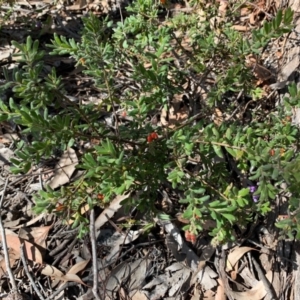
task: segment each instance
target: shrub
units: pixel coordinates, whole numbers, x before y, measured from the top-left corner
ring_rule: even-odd
[[[79,148],[80,142],[100,141],[79,154],[78,168],[85,171],[81,178],[55,191],[48,188],[35,196],[37,213],[54,210],[59,200],[64,200],[64,209],[56,212],[66,217],[69,211],[75,212],[73,226],[81,226],[81,235],[85,233],[87,220],[80,214],[80,207],[86,203],[91,207],[99,204],[99,194],[102,207],[106,206],[114,196],[139,190],[139,198],[131,197],[123,202],[126,207],[136,206],[140,211],[158,213],[155,203],[157,192],[161,185],[167,182],[184,195],[180,200],[185,210],[183,216],[191,222],[182,229],[194,234],[201,232],[207,220],[215,220],[216,226],[210,230],[216,244],[233,238],[232,226],[237,224],[241,227],[253,221],[253,217],[267,214],[283,182],[288,183],[288,191],[292,192],[290,206],[291,212],[299,206],[299,193],[297,187],[299,180],[299,155],[296,150],[299,133],[298,128],[290,123],[291,108],[299,104],[299,92],[294,84],[289,89],[291,97],[282,104],[269,110],[256,108],[264,101],[263,90],[256,86],[252,70],[247,66],[246,59],[250,54],[259,55],[270,40],[290,31],[293,13],[288,9],[284,13],[280,11],[272,21],[264,23],[261,29],[253,30],[250,38],[245,38],[231,27],[230,15],[223,19],[213,29],[209,20],[219,12],[213,7],[200,17],[197,13],[187,14],[181,13],[161,21],[162,8],[151,0],[136,0],[127,9],[128,16],[120,22],[114,22],[108,18],[100,19],[93,15],[83,18],[84,26],[80,43],[55,34],[50,46],[53,54],[69,55],[84,67],[84,73],[92,78],[94,85],[104,96],[99,105],[74,103],[66,95],[62,81],[54,68],[46,77],[42,77],[44,52],[39,49],[39,42],[28,37],[26,44],[12,43],[19,51],[20,67],[14,70],[12,78],[5,71],[7,83],[1,89],[13,88],[14,96],[9,103],[1,102],[1,121],[9,120],[23,127],[22,136],[30,135],[30,139],[19,141],[12,169],[14,173],[26,172],[35,164],[53,156],[57,150],[65,151],[69,147]],[[189,115],[187,120],[164,126],[160,126],[146,119],[172,107],[174,97],[185,94],[188,100]],[[294,229],[300,235],[297,225],[291,218],[278,225],[290,234]],[[110,113],[116,122],[111,127],[101,120],[101,116]],[[118,111],[123,109],[130,121],[117,123]],[[199,100],[202,84],[209,87],[204,99]],[[221,121],[211,120],[216,111],[222,111]],[[244,113],[236,114],[239,105],[244,106]],[[242,104],[236,104],[239,93],[243,99]],[[207,81],[208,76],[213,77],[213,83],[209,85]],[[297,211],[293,218],[299,218]]]

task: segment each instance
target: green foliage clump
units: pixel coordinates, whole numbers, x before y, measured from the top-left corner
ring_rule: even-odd
[[[212,9],[200,18],[198,14],[179,14],[162,22],[160,18],[162,9],[151,0],[136,0],[127,8],[128,16],[118,23],[107,18],[100,20],[92,15],[83,19],[84,27],[80,43],[55,34],[51,46],[53,54],[69,55],[84,67],[84,73],[93,79],[95,87],[106,96],[99,105],[73,103],[66,95],[62,81],[54,69],[44,78],[42,74],[44,52],[39,50],[39,43],[28,37],[26,44],[12,43],[19,51],[20,67],[11,75],[5,72],[7,82],[1,89],[13,88],[14,96],[8,103],[0,102],[0,121],[10,120],[22,126],[24,136],[30,135],[30,140],[19,142],[12,169],[15,173],[26,172],[34,165],[53,155],[58,148],[63,151],[70,147],[79,147],[79,142],[101,141],[80,155],[78,168],[85,171],[81,178],[58,190],[54,191],[49,188],[35,196],[36,212],[51,211],[62,201],[74,220],[73,226],[81,226],[81,234],[85,232],[87,219],[79,213],[81,206],[87,203],[91,207],[100,204],[97,195],[103,195],[102,206],[107,205],[115,195],[139,191],[138,200],[133,196],[124,202],[127,207],[136,206],[140,211],[158,213],[155,206],[156,192],[167,181],[184,195],[180,200],[185,208],[183,217],[191,222],[183,228],[195,234],[201,231],[208,220],[214,220],[217,225],[210,232],[216,244],[233,238],[232,225],[245,226],[256,215],[266,215],[280,190],[280,184],[286,182],[292,195],[289,208],[294,212],[299,206],[299,193],[297,186],[299,181],[300,157],[296,150],[300,132],[288,119],[292,112],[292,108],[299,105],[299,92],[294,84],[290,88],[290,98],[267,114],[263,111],[251,111],[251,123],[235,117],[229,118],[218,124],[211,120],[211,115],[220,107],[224,107],[224,98],[226,94],[236,95],[241,92],[259,102],[263,91],[255,86],[252,71],[246,64],[246,57],[251,54],[258,55],[271,39],[277,38],[291,30],[292,13],[289,9],[284,12],[280,11],[271,22],[266,22],[261,29],[252,31],[252,38],[246,39],[233,29],[229,17],[213,31],[209,21],[217,12]],[[185,94],[184,84],[188,82],[199,86],[207,73],[214,73],[215,81],[202,104],[200,113],[195,113],[193,106],[196,102],[190,101],[190,115],[188,120],[172,128],[154,125],[146,121],[148,116],[169,107],[174,95]],[[99,120],[101,115],[111,111],[116,116],[116,107],[123,109],[131,121],[111,128]],[[294,229],[300,239],[299,223],[286,220],[278,225],[290,234]],[[232,117],[237,105],[229,99],[223,112]],[[188,167],[190,161],[200,161],[201,168],[195,171]],[[123,87],[118,80],[120,72],[126,83]],[[188,36],[189,49],[182,47]],[[296,211],[293,218],[300,218]]]

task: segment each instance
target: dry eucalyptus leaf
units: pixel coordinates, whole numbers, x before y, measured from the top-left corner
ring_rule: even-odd
[[[264,298],[267,293],[264,287],[264,285],[262,281],[259,281],[253,288],[248,290],[244,292],[233,292],[232,290],[232,293],[235,299],[242,300],[259,300]]]
[[[27,241],[22,241],[18,236],[14,235],[6,235],[6,240],[8,248],[10,248],[14,250],[16,254],[20,257],[20,248],[22,243],[24,243],[24,249],[25,257],[29,260],[33,261],[40,264],[43,264],[43,259],[41,254],[39,250],[32,244]],[[2,237],[0,237],[0,240],[2,240]]]
[[[130,265],[130,267],[132,271],[130,275],[129,283],[130,291],[130,295],[133,295],[137,289],[139,289],[144,281],[145,281],[148,272],[152,264],[150,260],[146,259],[139,259],[135,261],[133,261]]]
[[[141,291],[137,291],[132,297],[131,299],[134,300],[148,300],[149,298]]]
[[[191,282],[192,284],[196,283],[196,282],[201,284],[201,286],[203,286],[205,290],[209,290],[215,288],[217,285],[217,281],[218,274],[214,271],[208,266],[206,266],[203,268],[201,268],[201,265],[199,265],[200,267],[196,274],[194,274],[192,279]]]
[[[11,249],[8,249],[9,260],[11,268],[14,265],[15,261],[19,259],[20,257],[20,256],[14,249],[10,248]],[[0,262],[0,280],[4,274],[5,274],[7,270],[6,267],[6,263],[4,257]]]
[[[142,230],[132,231],[131,230],[126,234],[120,234],[119,232],[115,232],[110,238],[110,246],[111,248],[109,253],[105,258],[104,260],[105,264],[109,264],[113,261],[117,259],[119,254],[120,249],[120,245],[125,245],[132,242],[138,238],[143,231]]]
[[[253,286],[258,283],[258,281],[255,277],[255,274],[252,273],[248,267],[244,267],[238,274],[236,270],[237,275],[238,275],[242,278],[243,278],[245,285],[251,287],[249,286]],[[231,278],[234,280],[237,278]],[[237,268],[237,263],[236,266]]]
[[[0,166],[7,164],[10,164],[10,158],[12,158],[14,154],[14,153],[11,149],[7,148],[1,148],[0,151]]]
[[[217,288],[216,294],[215,296],[215,300],[226,300],[227,298],[222,280],[221,279],[217,279],[217,280],[219,284]]]
[[[14,51],[14,49],[12,48],[5,48],[1,47],[0,56],[0,60],[2,61],[11,57]]]
[[[166,269],[167,273],[165,274],[169,274],[168,283],[170,287],[170,289],[168,293],[170,297],[174,297],[177,294],[185,292],[185,287],[183,291],[183,288],[191,276],[191,270],[180,263],[177,262],[167,268]]]
[[[186,254],[182,253],[179,251],[178,250],[178,245],[177,243],[170,234],[167,234],[166,237],[166,242],[167,248],[171,251],[175,258],[178,262],[183,262],[186,256]]]
[[[4,225],[5,228],[13,228],[19,225],[22,220],[23,222],[24,218],[19,218],[19,219],[11,221],[7,221],[7,222],[5,221],[3,225]]]
[[[85,269],[85,268],[90,261],[91,260],[85,260],[81,261],[77,263],[73,266],[70,269],[67,273],[68,274],[75,274]]]
[[[42,274],[47,276],[52,277],[56,279],[60,279],[64,274],[59,270],[56,267],[48,265],[45,265],[45,266],[41,271]]]
[[[165,273],[158,276],[144,286],[143,289],[151,289],[151,295],[150,299],[167,299],[166,295],[167,291],[169,297],[173,297],[181,293],[185,293],[188,286],[185,284],[189,279],[191,275],[191,270],[180,263],[177,262],[165,269]]]
[[[232,27],[233,29],[241,32],[245,32],[249,30],[249,27],[244,25],[233,25]]]
[[[27,228],[20,228],[19,235],[19,237],[25,240],[27,240],[34,243],[35,244],[41,246],[42,248],[46,248],[46,242],[49,232],[52,227],[52,225],[48,226],[39,227]]]
[[[140,235],[143,234],[144,231],[142,229],[140,230],[131,230],[127,233],[125,237],[124,244],[128,244],[133,242],[134,241],[138,238],[139,238]]]
[[[95,222],[95,226],[96,230],[100,229],[107,221],[109,217],[110,219],[121,207],[120,202],[128,198],[130,194],[123,194],[125,195],[120,195],[116,196],[114,200],[110,203],[110,206],[103,211],[96,220]]]
[[[56,267],[48,265],[45,265],[41,272],[44,275],[51,277],[54,281],[58,281],[75,282],[85,285],[83,281],[80,279],[78,275],[70,273],[68,273],[65,275],[59,270]],[[83,264],[78,268],[82,269]],[[75,271],[74,269],[73,272]]]
[[[23,295],[17,292],[10,292],[7,297],[3,298],[3,300],[23,300],[28,298],[24,297],[23,296]]]
[[[85,8],[86,4],[87,6],[87,1],[85,0],[77,0],[75,3],[75,4],[68,6],[68,9],[71,10],[79,10]]]
[[[181,253],[186,255],[186,257],[185,261],[188,267],[190,267],[193,271],[197,270],[200,260],[198,256],[196,255],[192,249],[190,249],[183,239],[179,230],[172,222],[168,221],[158,221],[164,228],[166,232],[170,234],[177,243],[177,247],[178,251],[181,251]]]
[[[112,270],[108,279],[107,278],[107,283],[105,288],[105,292],[106,298],[104,299],[114,299],[114,292],[117,292],[121,285],[124,280],[125,282],[130,274],[130,267],[128,263],[129,262],[121,262],[117,267]]]
[[[297,69],[300,63],[299,55],[296,55],[295,57],[284,66],[280,72],[280,75],[281,81],[286,80],[287,80],[292,73]]]
[[[55,168],[55,172],[54,176],[50,181],[48,184],[52,189],[54,189],[63,185],[69,182],[77,164],[78,164],[78,159],[76,154],[74,150],[70,148],[68,148],[63,154],[61,158],[57,164]]]
[[[10,227],[16,229],[29,226],[34,224],[35,223],[39,221],[45,217],[45,213],[43,213],[35,217],[26,223],[18,226]]]
[[[80,278],[78,275],[74,274],[67,274],[63,276],[62,276],[61,280],[64,281],[71,282],[75,282],[79,283],[83,285],[86,285]]]
[[[249,247],[237,247],[233,249],[234,250],[230,252],[227,258],[228,263],[227,264],[226,271],[231,271],[234,266],[240,259],[244,254],[248,252],[256,249]]]
[[[203,296],[205,297],[202,297],[206,300],[219,300],[216,298],[216,294],[215,292],[211,290],[206,290],[208,291],[205,291]],[[199,297],[198,299],[200,299]],[[226,300],[225,298],[224,300]]]

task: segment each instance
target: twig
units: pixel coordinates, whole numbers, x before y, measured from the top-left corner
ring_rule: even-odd
[[[77,283],[75,282],[68,282],[66,283],[57,290],[54,292],[47,298],[44,300],[50,300],[52,299],[59,294],[65,289],[69,287],[77,285]]]
[[[222,246],[222,249],[215,249],[217,250],[216,254],[217,252],[216,258],[218,266],[217,270],[219,274],[221,281],[223,282],[224,288],[225,293],[230,300],[233,300],[234,298],[232,291],[229,285],[225,270],[226,260],[226,256],[225,251]]]
[[[259,12],[263,12],[266,16],[272,20],[273,18],[274,20],[274,17],[265,11],[257,5],[249,1],[246,1],[247,5],[250,5],[256,8]]]
[[[95,227],[95,216],[94,209],[92,209],[90,213],[90,236],[92,252],[93,268],[93,286],[92,291],[94,296],[96,300],[100,300],[99,296],[98,295],[98,270],[97,255],[96,246]]]
[[[69,243],[70,245],[70,242],[71,238],[67,239],[65,239],[59,246],[52,250],[49,254],[49,256],[53,256],[60,252],[62,250],[66,248]]]
[[[267,293],[270,297],[271,300],[278,300],[278,297],[277,297],[275,292],[271,284],[268,280],[257,262],[254,257],[252,257],[252,261],[256,270],[258,274],[259,279],[263,282],[264,286],[265,289]]]
[[[12,286],[12,290],[13,292],[17,292],[18,291],[16,283],[10,266],[9,257],[7,246],[5,231],[4,226],[3,228],[2,217],[0,213],[0,228],[2,240],[2,245],[5,259],[5,263],[6,267],[10,280],[10,282]],[[7,178],[5,182],[4,189],[3,189],[1,198],[0,203],[0,211],[1,211],[5,193],[8,183],[9,178]]]
[[[23,243],[20,247],[20,252],[21,258],[24,268],[25,272],[27,276],[30,281],[33,288],[40,299],[43,300],[45,299],[38,289],[32,276],[29,271],[25,257],[24,250],[24,245]]]

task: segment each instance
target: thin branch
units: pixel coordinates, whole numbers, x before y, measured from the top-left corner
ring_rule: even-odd
[[[24,268],[26,274],[31,283],[32,286],[38,296],[41,300],[45,300],[45,299],[38,289],[32,276],[29,271],[25,257],[24,250],[24,245],[23,243],[20,247],[20,250],[21,258]]]
[[[44,300],[50,300],[52,299],[59,294],[65,289],[69,287],[79,285],[75,282],[68,282],[66,283],[54,292],[47,298]]]
[[[98,270],[97,255],[96,246],[95,227],[95,216],[94,209],[92,209],[90,213],[90,236],[92,252],[93,268],[93,286],[92,291],[96,300],[100,300],[99,296],[98,295]]]
[[[278,298],[274,290],[274,289],[269,281],[266,277],[262,270],[257,262],[254,257],[252,257],[252,261],[256,270],[258,274],[259,279],[263,282],[264,286],[265,289],[271,300],[278,300]]]
[[[12,291],[16,292],[18,291],[15,279],[12,272],[10,265],[9,256],[8,251],[6,238],[5,231],[2,221],[2,217],[0,213],[0,229],[1,233],[3,250],[4,254],[6,267],[10,280],[10,282],[12,286]],[[2,206],[6,189],[7,187],[9,178],[7,178],[5,183],[1,198],[0,203],[0,211],[2,210]]]

